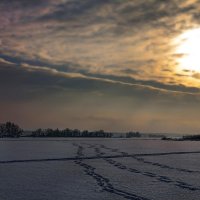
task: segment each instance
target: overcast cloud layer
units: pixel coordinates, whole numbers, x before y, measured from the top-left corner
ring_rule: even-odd
[[[0,121],[12,120],[18,123],[23,127],[29,129],[40,127],[63,127],[86,129],[102,129],[116,131],[138,130],[148,132],[166,132],[195,133],[199,131],[200,104],[200,73],[188,70],[177,71],[178,64],[176,59],[183,55],[175,53],[174,39],[184,32],[200,26],[200,1],[196,0],[88,0],[81,1],[77,0],[0,0],[0,90],[1,94],[0,103],[1,114]]]

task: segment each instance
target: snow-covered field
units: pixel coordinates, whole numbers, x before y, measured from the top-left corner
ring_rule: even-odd
[[[115,138],[111,139],[70,139],[50,138],[39,139],[24,138],[20,139],[0,139],[0,200],[76,200],[81,199],[108,200],[113,199],[120,200],[124,199],[139,200],[200,200],[200,142],[182,142],[154,140],[119,139]]]

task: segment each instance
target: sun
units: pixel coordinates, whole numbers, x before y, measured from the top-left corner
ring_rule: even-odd
[[[178,56],[177,60],[179,65],[180,70],[187,70],[191,71],[200,72],[200,28],[195,28],[197,29],[192,29],[185,32],[175,39],[175,41],[177,44],[176,50],[175,51]]]

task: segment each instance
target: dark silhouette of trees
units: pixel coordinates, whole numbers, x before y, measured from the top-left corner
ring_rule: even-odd
[[[91,131],[85,130],[82,131],[78,129],[71,129],[67,128],[62,130],[58,129],[50,129],[52,128],[42,129],[40,128],[33,131],[32,131],[31,135],[27,135],[25,134],[22,136],[27,137],[88,137],[109,138],[113,137],[114,133],[104,131],[104,130]],[[0,138],[5,137],[20,137],[24,132],[19,126],[15,124],[10,122],[7,122],[3,124],[0,124]],[[129,133],[124,133],[124,137],[126,136],[127,138],[136,137],[141,137],[141,134],[138,132],[127,132]]]
[[[10,122],[6,122],[6,123],[0,125],[0,137],[20,137],[23,132],[23,131],[19,126],[15,124]]]
[[[161,138],[162,140],[177,141],[200,141],[200,135],[199,134],[197,135],[188,135],[180,137],[175,138],[171,137],[167,137],[165,136]]]
[[[141,137],[141,134],[138,132],[129,132],[127,133],[126,134],[126,138],[137,137]]]
[[[187,140],[200,141],[200,135],[186,135],[188,136],[183,136],[182,140],[183,138],[183,140]]]
[[[50,129],[38,129],[32,132],[31,136],[34,137],[97,137],[108,138],[112,137],[112,133],[108,132],[104,132],[103,130],[96,131],[92,131],[90,132],[87,130],[81,131],[77,129],[68,129],[68,128],[63,130],[55,129],[56,130]]]

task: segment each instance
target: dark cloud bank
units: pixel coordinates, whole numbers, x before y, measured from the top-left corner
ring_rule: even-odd
[[[174,71],[173,67],[166,66],[167,59],[166,54],[170,49],[167,45],[170,39],[176,36],[186,29],[194,27],[192,22],[198,23],[198,13],[200,9],[199,1],[185,1],[173,0],[167,1],[151,0],[147,1],[91,0],[80,1],[72,0],[55,1],[51,0],[41,1],[2,1],[0,3],[0,40],[0,91],[1,95],[0,104],[1,114],[0,121],[12,120],[29,129],[37,127],[67,127],[85,129],[103,129],[115,131],[139,130],[149,132],[177,132],[184,133],[189,132],[193,133],[199,130],[198,120],[199,114],[200,91],[198,86],[184,84],[184,78]],[[194,73],[192,77],[197,78],[199,73]]]

